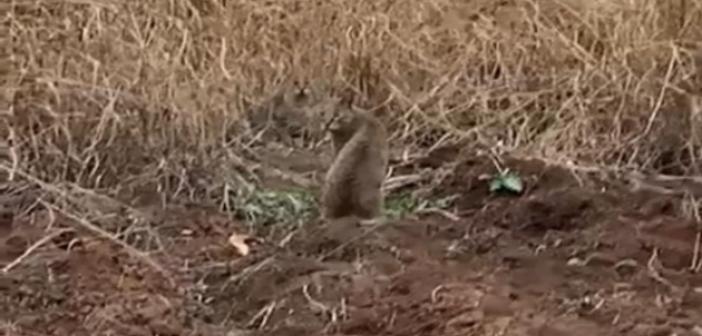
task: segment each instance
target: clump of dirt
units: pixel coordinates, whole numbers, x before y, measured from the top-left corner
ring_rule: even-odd
[[[158,242],[149,254],[135,255],[109,240],[96,238],[78,229],[71,235],[71,244],[58,239],[50,240],[0,276],[0,312],[8,334],[27,335],[421,335],[701,335],[702,274],[699,270],[699,231],[695,224],[677,215],[681,201],[671,196],[629,191],[611,181],[601,181],[534,160],[507,159],[504,164],[523,178],[527,187],[521,195],[499,195],[490,193],[483,175],[497,172],[489,160],[474,158],[461,160],[434,193],[438,196],[457,195],[454,204],[458,219],[434,214],[409,217],[380,224],[348,219],[331,222],[310,220],[299,227],[256,238],[254,229],[213,209],[179,208],[152,208],[150,220],[143,229],[142,240]],[[3,228],[0,247],[0,267],[5,267],[46,234],[47,216],[16,217],[10,229]],[[227,240],[232,233],[250,234],[251,253],[243,256]],[[75,227],[75,223],[63,222],[53,227]],[[154,264],[166,269],[167,275],[154,269]]]

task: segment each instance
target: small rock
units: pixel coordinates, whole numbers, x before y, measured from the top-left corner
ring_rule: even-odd
[[[586,260],[586,265],[611,267],[611,266],[615,265],[616,261],[614,258],[609,255],[603,253],[595,252],[588,256]]]
[[[567,263],[568,266],[584,266],[588,263],[576,257],[575,257],[568,260]]]

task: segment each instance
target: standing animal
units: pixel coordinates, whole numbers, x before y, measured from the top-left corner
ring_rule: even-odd
[[[337,108],[333,111],[325,128],[331,135],[334,154],[334,159],[326,174],[323,185],[321,198],[322,216],[327,219],[355,216],[364,219],[372,219],[380,216],[384,198],[382,188],[388,164],[389,148],[387,140],[387,132],[381,121],[367,111],[356,110],[351,105]]]

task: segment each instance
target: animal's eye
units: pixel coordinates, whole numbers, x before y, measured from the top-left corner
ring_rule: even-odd
[[[294,96],[294,100],[297,102],[301,102],[308,99],[309,91],[309,90],[305,88],[302,88],[298,90]]]

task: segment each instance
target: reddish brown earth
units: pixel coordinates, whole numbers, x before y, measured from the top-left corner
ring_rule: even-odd
[[[6,273],[0,273],[0,334],[13,335],[496,335],[567,336],[592,335],[702,335],[702,273],[690,271],[698,231],[694,224],[679,216],[680,200],[669,196],[635,193],[611,183],[600,182],[534,161],[511,160],[506,164],[526,179],[527,191],[521,196],[491,195],[480,175],[494,172],[491,162],[465,159],[437,191],[437,195],[458,194],[455,211],[461,218],[456,222],[438,215],[394,221],[381,226],[361,225],[352,221],[329,223],[312,222],[302,228],[264,239],[251,240],[252,253],[241,258],[226,240],[232,232],[247,233],[246,224],[230,220],[216,211],[182,206],[153,212],[152,223],[122,239],[141,251],[157,250],[148,259],[166,270],[161,274],[145,258],[135,256],[112,242],[84,232],[62,235],[44,245]],[[0,223],[0,268],[18,257],[27,247],[43,237],[48,214],[39,212]],[[58,215],[54,227],[75,227]]]

